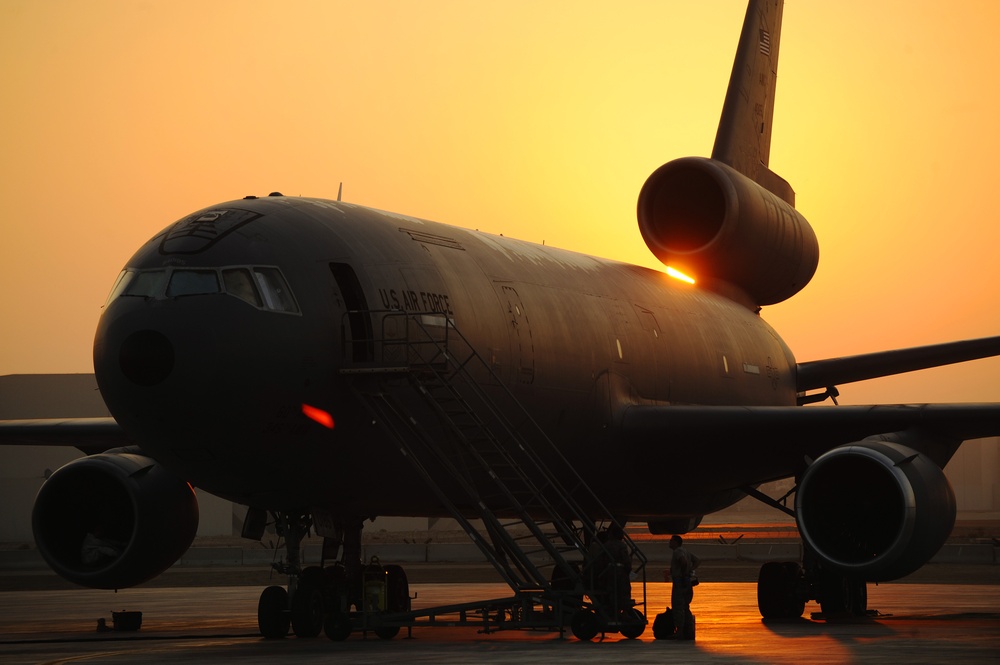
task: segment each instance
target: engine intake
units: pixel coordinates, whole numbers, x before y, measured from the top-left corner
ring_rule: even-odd
[[[822,559],[836,569],[869,581],[885,581],[900,578],[917,570],[937,552],[951,533],[956,514],[955,495],[942,470],[926,456],[898,443],[866,441],[835,448],[817,459],[803,474],[796,497],[796,508],[799,531],[807,545]]]
[[[705,158],[690,157],[672,161],[659,168],[647,179],[640,192],[637,212],[640,230],[647,245],[661,262],[691,273],[701,281],[726,283],[738,287],[758,305],[768,305],[783,301],[801,290],[811,279],[818,265],[819,249],[815,235],[808,222],[789,203],[723,163]]]
[[[33,532],[39,552],[56,573],[74,583],[93,588],[114,589],[130,587],[156,576],[175,562],[189,547],[197,531],[198,521],[197,499],[192,488],[151,459],[139,454],[105,453],[75,460],[57,470],[42,486],[36,498],[32,516]]]

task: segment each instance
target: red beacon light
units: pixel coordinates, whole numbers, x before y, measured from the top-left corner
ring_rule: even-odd
[[[331,414],[326,411],[304,403],[302,405],[302,412],[306,417],[329,429],[334,429],[334,420]]]

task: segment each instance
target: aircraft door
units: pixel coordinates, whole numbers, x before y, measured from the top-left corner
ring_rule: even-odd
[[[370,362],[374,360],[374,337],[371,316],[364,293],[355,271],[348,263],[331,263],[330,268],[347,310],[347,327],[341,332],[344,337],[345,361],[349,357],[352,362]],[[350,344],[346,344],[349,338]]]
[[[517,368],[516,383],[529,385],[533,383],[535,370],[533,341],[528,314],[516,290],[508,285],[501,285],[501,302],[506,308],[512,330],[511,335],[512,352],[514,364]]]

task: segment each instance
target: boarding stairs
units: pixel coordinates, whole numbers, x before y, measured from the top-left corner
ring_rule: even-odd
[[[629,575],[633,570],[642,580],[642,601],[619,597],[622,585],[609,584],[604,576],[599,582],[588,563],[602,557],[612,561],[614,545],[600,542],[599,526],[592,516],[611,514],[491,367],[447,317],[438,313],[409,313],[394,311],[364,312],[380,325],[373,348],[378,359],[352,363],[340,371],[353,377],[354,392],[436,496],[514,592],[513,604],[521,609],[506,618],[505,627],[521,627],[518,620],[533,628],[543,616],[560,632],[570,616],[583,608],[601,617],[601,627],[616,631],[619,622],[644,622],[636,607],[645,605],[645,556],[626,534],[622,540],[632,563],[632,571],[619,568],[607,574]]]

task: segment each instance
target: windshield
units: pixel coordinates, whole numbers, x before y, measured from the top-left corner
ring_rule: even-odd
[[[174,297],[184,295],[196,295],[217,293],[221,292],[217,273],[213,270],[173,270],[166,292],[167,297]]]
[[[178,268],[143,270],[125,269],[119,275],[107,300],[106,305],[118,297],[138,297],[158,299],[220,294],[232,296],[259,309],[287,313],[300,313],[296,301],[279,268],[268,266],[235,266],[219,268]]]

